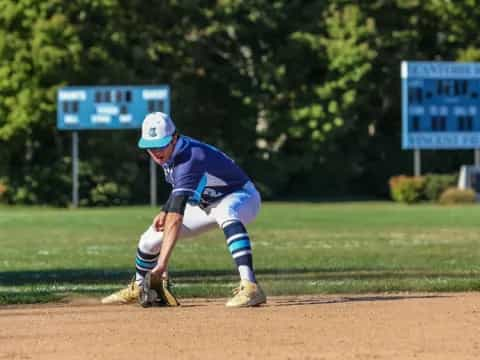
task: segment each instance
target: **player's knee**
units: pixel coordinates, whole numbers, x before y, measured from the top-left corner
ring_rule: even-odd
[[[151,254],[159,253],[163,236],[163,232],[156,232],[151,228],[141,235],[138,245],[138,248],[143,252]]]

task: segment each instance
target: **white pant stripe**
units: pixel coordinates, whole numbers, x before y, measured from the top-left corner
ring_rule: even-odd
[[[238,234],[231,236],[228,240],[227,238],[227,243],[229,246],[231,242],[232,243],[235,240],[239,238],[246,237],[248,237],[248,234],[246,233],[240,233],[242,234]]]
[[[248,254],[252,254],[252,251],[250,250],[244,250],[246,251],[242,251],[232,254],[233,258],[237,258],[241,256],[247,255]]]

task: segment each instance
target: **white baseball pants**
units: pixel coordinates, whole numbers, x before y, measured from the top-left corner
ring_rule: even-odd
[[[261,203],[261,197],[252,182],[247,182],[242,189],[228,195],[204,210],[198,207],[187,204],[183,219],[183,223],[179,239],[192,237],[224,224],[231,221],[239,221],[246,225],[255,219],[259,211]],[[140,238],[138,248],[143,252],[149,254],[158,254],[161,248],[161,244],[163,237],[163,232],[157,232],[151,225],[143,234]]]

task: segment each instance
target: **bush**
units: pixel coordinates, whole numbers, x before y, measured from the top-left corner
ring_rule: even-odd
[[[410,204],[418,202],[423,199],[423,195],[425,184],[425,177],[411,177],[403,175],[393,176],[395,177],[390,178],[389,183],[391,196],[394,201]]]
[[[451,187],[447,189],[440,195],[439,202],[441,204],[447,205],[448,204],[457,204],[476,203],[476,192],[472,189],[460,189],[455,187]]]
[[[424,194],[426,199],[432,201],[438,201],[442,193],[448,188],[456,186],[458,179],[458,174],[446,174],[442,175],[436,174],[427,174],[425,177],[425,183]]]
[[[120,205],[124,205],[128,203],[128,199],[130,196],[129,190],[124,186],[122,186],[114,182],[108,182],[101,184],[97,184],[97,186],[90,191],[90,197],[91,205],[97,206]]]
[[[6,186],[6,190],[0,197],[0,201],[12,204],[32,205],[33,204],[48,204],[60,206],[66,206],[70,200],[71,186],[70,173],[66,163],[64,160],[53,163],[47,167],[46,166],[34,165],[30,167],[21,167],[17,170],[23,174],[22,176],[12,176],[3,180],[0,179],[0,183]]]

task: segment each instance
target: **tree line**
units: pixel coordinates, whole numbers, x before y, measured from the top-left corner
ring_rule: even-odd
[[[480,55],[477,25],[480,21],[480,11],[475,1],[395,0],[354,1],[328,0],[166,0],[162,1],[120,0],[0,0],[0,201],[13,203],[66,205],[70,202],[71,166],[70,133],[56,130],[56,95],[59,88],[68,85],[169,84],[172,92],[171,114],[181,132],[219,146],[245,168],[259,186],[265,198],[387,196],[389,176],[412,172],[412,154],[400,147],[401,123],[400,65],[402,60],[479,61]],[[85,132],[80,133],[80,198],[83,205],[98,205],[144,203],[148,201],[148,156],[136,148],[138,131]],[[424,152],[423,162],[425,170],[441,172],[457,171],[460,164],[471,162],[472,155],[464,151]]]

